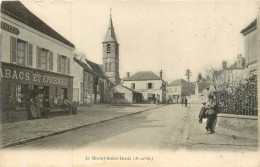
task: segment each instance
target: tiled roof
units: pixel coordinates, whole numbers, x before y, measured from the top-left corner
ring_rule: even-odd
[[[89,68],[87,64],[78,59],[74,57],[73,60],[82,67],[85,71],[90,73],[96,76],[100,76],[95,72],[90,68],[90,66]]]
[[[99,75],[100,77],[104,77],[104,74],[101,69],[99,65],[87,59],[85,59],[85,60],[90,67],[91,67],[93,71]]]
[[[132,89],[122,85],[117,85],[120,86],[131,91],[135,93],[137,93],[141,94],[141,93],[136,91]]]
[[[203,92],[202,91],[210,86],[210,83],[206,82],[198,82],[198,86],[199,92]]]
[[[40,19],[32,13],[19,1],[2,1],[1,6],[1,12],[33,28],[53,38],[54,38],[67,45],[74,48],[74,45],[58,33]]]
[[[139,72],[138,72],[128,78],[129,77],[127,77],[122,80],[127,81],[134,81],[149,80],[163,80],[151,71],[141,71]]]
[[[186,80],[182,79],[177,79],[175,80],[168,85],[169,86],[181,86],[183,84],[188,84],[188,82]]]

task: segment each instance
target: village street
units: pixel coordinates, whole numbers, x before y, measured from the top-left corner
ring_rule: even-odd
[[[128,116],[89,126],[74,130],[61,134],[30,142],[26,144],[8,148],[9,149],[46,149],[50,150],[61,149],[73,149],[96,148],[101,149],[105,148],[107,149],[112,148],[123,149],[127,148],[136,149],[173,150],[172,151],[180,149],[197,150],[211,150],[221,151],[225,150],[232,151],[242,151],[246,150],[253,151],[257,151],[257,141],[252,139],[240,138],[233,139],[231,135],[223,134],[216,129],[216,133],[208,135],[204,133],[205,131],[205,123],[199,124],[198,121],[198,115],[200,107],[200,104],[189,104],[187,108],[182,106],[179,104],[174,104]]]

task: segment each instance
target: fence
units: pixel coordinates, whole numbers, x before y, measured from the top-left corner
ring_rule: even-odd
[[[219,113],[229,114],[242,115],[249,115],[256,116],[258,115],[258,111],[257,88],[257,76],[253,76],[245,83],[244,84],[240,84],[237,88],[230,92],[224,91],[220,91],[216,92],[216,96],[218,104],[219,109]]]

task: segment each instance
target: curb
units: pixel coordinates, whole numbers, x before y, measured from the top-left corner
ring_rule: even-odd
[[[147,109],[132,113],[124,115],[119,116],[105,120],[102,120],[98,122],[87,124],[71,128],[55,132],[47,134],[47,135],[40,136],[29,139],[24,140],[20,141],[18,141],[6,144],[1,146],[0,148],[3,149],[10,147],[27,143],[41,139],[52,136],[64,133],[70,131],[85,127],[90,126],[101,123],[113,120],[120,118],[137,114],[148,111],[152,110],[166,106],[166,104],[161,105],[163,106],[158,106],[153,108]]]

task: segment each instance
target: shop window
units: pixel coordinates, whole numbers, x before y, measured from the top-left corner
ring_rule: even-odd
[[[68,97],[67,94],[68,96],[67,92],[67,88],[61,88],[61,100],[64,104],[64,99],[68,99]]]
[[[32,66],[33,64],[33,48],[32,44],[29,43],[20,39],[18,39],[14,37],[11,36],[10,39],[10,56],[11,60],[10,61],[11,63],[20,65],[25,66]]]
[[[26,104],[27,104],[29,100],[28,89],[28,85],[20,84],[16,84],[16,99],[15,97],[16,101],[16,107],[18,110],[21,109],[26,109]]]
[[[68,57],[61,55],[58,54],[57,59],[58,57],[57,63],[58,67],[57,71],[63,74],[68,74],[69,76],[70,72],[70,59]]]
[[[131,83],[131,89],[135,89],[135,83]]]
[[[52,71],[53,69],[53,52],[47,49],[39,47],[37,47],[37,68],[45,70],[49,70]]]

